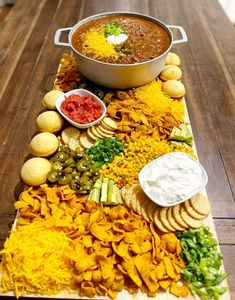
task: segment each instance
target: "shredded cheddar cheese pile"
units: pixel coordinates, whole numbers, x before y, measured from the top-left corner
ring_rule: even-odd
[[[181,121],[179,122],[184,122],[185,108],[183,103],[178,101],[174,101],[170,98],[165,95],[162,91],[162,82],[160,81],[152,81],[151,83],[138,88],[135,91],[135,97],[139,100],[143,102],[148,106],[152,108],[152,110],[165,115],[167,113],[172,115],[175,119]]]
[[[48,229],[41,223],[36,222],[18,228],[17,231],[13,231],[4,244],[4,248],[0,253],[2,257],[2,261],[0,265],[0,269],[2,273],[1,286],[2,292],[13,290],[17,298],[21,295],[23,296],[27,293],[37,293],[47,295],[56,294],[65,289],[70,290],[72,287],[72,282],[71,265],[65,255],[71,250],[71,240],[63,232],[55,231]]]
[[[109,57],[113,55],[117,55],[113,45],[107,42],[107,41],[104,35],[98,32],[93,31],[89,31],[86,35],[85,37],[84,46],[84,51],[85,53],[89,53],[90,51],[94,52],[98,59],[100,57],[102,58]]]
[[[143,134],[155,138],[157,141],[162,140],[167,140],[174,126],[177,127],[184,121],[185,111],[184,102],[176,101],[166,96],[162,90],[162,82],[154,80],[150,83],[132,90],[126,91],[128,92],[120,91],[116,92],[114,96],[107,93],[105,100],[108,104],[107,109],[107,114],[112,118],[116,120],[118,125],[118,131],[116,135],[119,139],[126,142],[138,140]]]

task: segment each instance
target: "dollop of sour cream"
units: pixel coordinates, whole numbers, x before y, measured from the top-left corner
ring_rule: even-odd
[[[116,35],[118,36],[112,35],[107,36],[107,41],[112,44],[117,45],[122,43],[129,37],[125,34],[121,33],[122,34]]]
[[[144,191],[148,197],[158,204],[165,206],[172,205],[186,200],[203,189],[207,183],[208,178],[204,169],[199,163],[186,153],[178,152],[168,154],[164,155],[150,163],[142,169],[139,175],[139,181]]]

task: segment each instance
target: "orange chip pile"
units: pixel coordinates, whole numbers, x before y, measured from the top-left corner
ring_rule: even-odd
[[[127,289],[131,293],[136,293],[139,289],[150,296],[153,296],[160,291],[165,290],[178,282],[181,278],[180,272],[184,266],[184,262],[180,256],[181,250],[179,242],[174,234],[158,235],[153,224],[149,225],[145,222],[143,218],[131,212],[124,206],[108,207],[104,208],[98,205],[90,213],[90,218],[88,223],[85,227],[86,234],[81,236],[74,240],[74,251],[70,255],[70,259],[74,261],[75,265],[73,279],[79,290],[81,295],[92,297],[96,295],[103,295],[107,293],[109,297],[113,298],[117,296],[117,293],[123,289]],[[183,286],[186,295],[188,292],[188,286]]]
[[[136,293],[139,289],[149,296],[154,296],[159,292],[168,289],[174,294],[184,295],[188,294],[188,286],[180,284],[181,271],[184,267],[184,263],[181,257],[181,248],[179,242],[173,233],[159,235],[153,223],[148,224],[144,219],[123,205],[112,207],[106,207],[91,201],[86,201],[82,198],[78,198],[68,186],[59,186],[49,187],[45,185],[38,188],[31,188],[21,194],[20,199],[15,204],[20,210],[20,220],[34,221],[43,220],[47,227],[56,229],[65,232],[72,240],[72,248],[67,255],[71,263],[73,285],[80,295],[91,297],[98,295],[107,295],[112,298],[116,297],[118,292],[124,289],[131,293]],[[66,213],[62,216],[63,209]],[[25,214],[29,212],[34,215]]]
[[[46,184],[44,184],[39,187],[31,187],[27,190],[21,193],[19,200],[15,202],[15,208],[19,209],[20,215],[18,222],[18,225],[22,225],[30,223],[36,220],[45,220],[50,228],[51,227],[62,228],[70,238],[74,238],[81,234],[81,227],[78,226],[76,217],[84,210],[83,204],[87,212],[83,216],[84,220],[89,218],[89,203],[86,201],[88,197],[79,195],[67,185],[55,186],[50,187]]]
[[[162,81],[154,81],[149,84],[127,92],[117,92],[115,97],[110,98],[110,95],[106,95],[105,100],[109,102],[107,109],[109,116],[118,120],[118,129],[119,133],[116,135],[122,140],[128,141],[132,139],[136,140],[143,135],[153,136],[156,140],[163,140],[168,138],[174,126],[177,127],[183,122],[185,113],[184,103],[173,100],[165,95],[162,91]]]
[[[81,72],[79,71],[75,57],[66,53],[64,53],[61,60],[60,61],[60,66],[59,70],[56,75],[56,78],[53,89],[58,90],[60,90],[64,92],[67,92],[73,89],[77,89],[77,83],[81,80],[82,76]]]

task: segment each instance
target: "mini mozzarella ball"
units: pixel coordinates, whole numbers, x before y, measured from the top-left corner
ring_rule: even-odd
[[[179,66],[181,62],[179,56],[176,54],[172,52],[169,52],[166,59],[165,64],[166,65],[172,65]]]
[[[179,81],[175,80],[168,80],[162,84],[162,88],[163,92],[167,94],[169,96],[173,98],[182,98],[185,94],[186,93],[184,85]]]
[[[38,186],[45,183],[47,180],[47,175],[50,171],[51,169],[51,165],[50,161],[44,158],[34,157],[36,158],[32,158],[25,162],[23,166],[22,167],[20,175],[24,183],[30,186]]]
[[[163,69],[159,76],[160,76],[160,79],[164,80],[162,81],[173,80],[177,80],[181,79],[182,75],[182,71],[181,70],[178,66],[172,65],[166,65]]]
[[[59,113],[54,111],[48,111],[41,113],[37,118],[36,122],[38,130],[41,132],[49,132],[53,133],[58,131],[62,128],[63,124],[63,119]]]
[[[57,151],[57,150],[59,146],[59,142],[56,136],[53,134],[49,132],[42,132],[44,133],[40,133],[35,136],[34,136],[29,145],[29,149],[32,154],[36,156],[45,157],[49,156]]]
[[[56,100],[61,96],[65,94],[61,91],[57,90],[52,90],[45,94],[45,95],[42,101],[42,105],[47,108],[53,110],[57,109],[56,108],[56,104],[55,106]]]

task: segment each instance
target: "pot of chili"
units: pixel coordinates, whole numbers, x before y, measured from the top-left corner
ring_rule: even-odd
[[[82,20],[72,27],[58,29],[55,34],[54,41],[55,45],[70,47],[76,56],[79,68],[83,75],[92,81],[96,83],[110,88],[123,89],[135,87],[146,84],[156,78],[162,70],[167,54],[173,45],[185,42],[187,41],[187,36],[184,30],[181,26],[166,25],[161,21],[157,19],[143,14],[126,12],[109,12],[95,15]],[[182,35],[182,39],[174,40],[171,29],[173,28],[178,29]],[[62,32],[68,32],[68,42],[61,42],[60,39]]]

